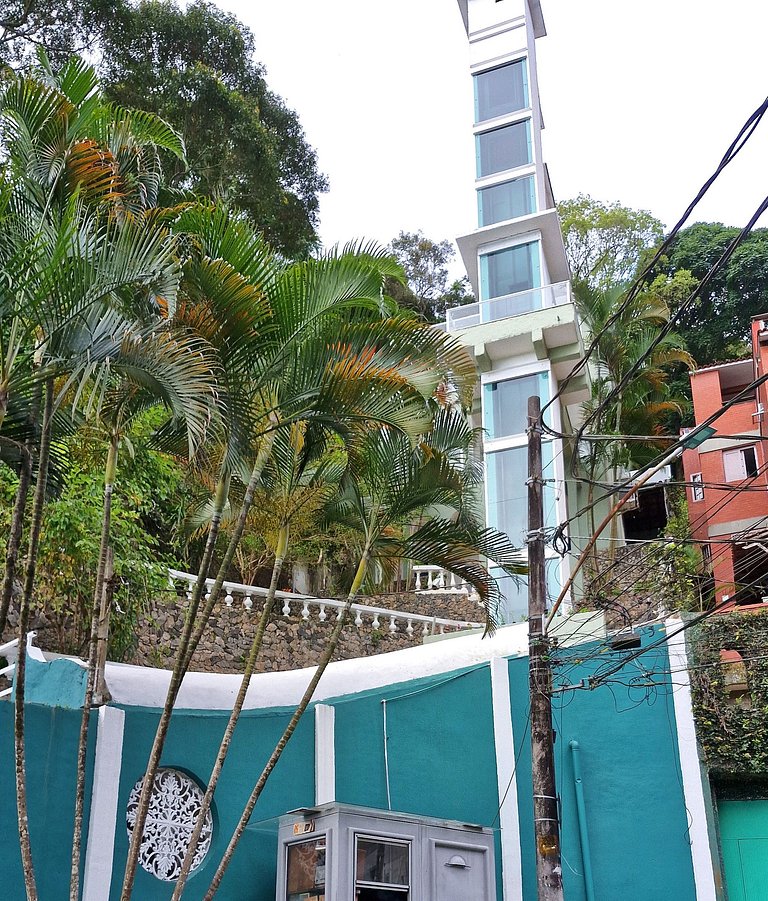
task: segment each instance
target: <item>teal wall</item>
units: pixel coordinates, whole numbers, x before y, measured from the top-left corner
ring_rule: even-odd
[[[216,898],[255,901],[274,901],[275,882],[277,818],[288,810],[314,804],[314,718],[310,711],[297,728],[263,793]],[[290,710],[246,711],[241,717],[216,791],[214,810],[214,837],[209,854],[190,879],[184,897],[196,901],[204,894],[253,787],[264,765],[290,718]],[[219,712],[179,711],[172,722],[160,765],[184,770],[203,785],[207,782],[226,723],[226,717]],[[158,711],[126,707],[124,752],[119,799],[112,897],[118,898],[128,844],[124,815],[131,789],[143,774],[158,719]],[[173,884],[159,881],[139,867],[133,896],[142,901],[160,901],[171,896]]]
[[[60,901],[68,895],[74,809],[78,741],[81,717],[80,711],[28,704],[25,712],[27,779],[27,791],[31,844],[40,901]],[[15,837],[18,833],[15,792],[13,703],[0,701],[0,835],[2,839],[2,851],[0,855],[0,897],[5,901],[20,901],[25,897],[19,848]],[[86,798],[90,797],[91,767],[97,718],[93,715],[89,735],[89,764],[86,786]],[[89,809],[86,805],[83,833],[87,835]]]
[[[649,681],[640,670],[668,671],[670,663],[664,645],[645,654],[614,678],[620,681],[594,689],[554,694],[553,701],[553,723],[556,734],[555,761],[561,805],[564,889],[567,901],[584,901],[585,895],[574,786],[570,740],[580,743],[581,766],[596,898],[641,901],[695,901],[696,896],[678,752],[670,677],[659,677],[660,689],[654,690],[637,685]],[[523,859],[524,901],[536,900],[528,704],[527,659],[514,659],[509,661],[514,735],[520,751],[517,769],[517,785]],[[563,674],[554,684],[574,684],[626,656],[626,652],[606,653],[602,644],[595,659],[586,659],[598,645],[559,652],[563,665],[555,669]],[[658,629],[643,629],[644,645],[664,635]]]
[[[668,681],[650,694],[636,682],[648,680],[635,665],[620,678],[635,682],[555,695],[556,761],[562,805],[564,882],[568,901],[585,899],[569,740],[579,740],[597,898],[639,901],[696,901],[677,750],[674,711]],[[337,798],[340,802],[383,809],[387,807],[382,699],[386,699],[389,782],[392,810],[481,824],[496,830],[497,869],[501,861],[490,672],[487,662],[470,668],[324,701],[335,706]],[[41,874],[41,901],[58,901],[65,893],[78,712],[31,706],[29,713],[33,842],[51,850]],[[274,901],[277,818],[288,810],[314,804],[314,716],[310,709],[287,748],[258,805],[217,898],[223,901]],[[241,719],[216,795],[214,840],[211,853],[190,881],[184,898],[201,898],[250,791],[289,717],[289,710],[247,711]],[[535,901],[527,673],[527,658],[510,659],[511,708],[517,756],[516,774],[523,855],[524,901]],[[222,712],[177,711],[161,762],[206,782],[227,718]],[[157,710],[127,707],[112,895],[117,900],[128,842],[124,814],[130,790],[143,773],[158,717]],[[568,683],[575,683],[619,656],[603,653],[592,661],[589,646],[559,652],[561,673]],[[0,704],[1,790],[12,798],[11,704]],[[134,896],[142,901],[166,901],[172,888],[139,869]],[[7,853],[0,865],[0,884],[20,886],[19,861]],[[670,668],[663,646],[642,657],[641,666],[662,672]],[[3,835],[16,833],[9,804],[0,806]],[[661,633],[646,629],[644,641],[654,641]],[[19,892],[0,897],[22,898]]]

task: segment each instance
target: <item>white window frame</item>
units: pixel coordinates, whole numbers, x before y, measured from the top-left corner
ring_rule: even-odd
[[[705,498],[704,494],[703,479],[702,472],[692,473],[690,478],[691,484],[691,494],[693,502],[702,502]]]
[[[752,444],[741,447],[725,450],[722,453],[722,457],[724,478],[724,482],[729,483],[734,483],[741,482],[754,477],[749,475],[746,464],[745,456],[745,452],[752,450],[755,460],[756,476],[760,470],[760,465],[757,444]],[[740,466],[737,462],[731,463],[729,462],[740,460]]]
[[[492,61],[485,61],[481,64],[470,68],[470,73],[473,79],[473,102],[475,89],[474,78],[485,73],[522,61],[525,63],[528,100],[528,105],[518,110],[488,119],[480,120],[473,123],[473,130],[476,135],[484,130],[491,130],[488,123],[493,123],[493,127],[515,121],[520,118],[532,117],[533,110],[531,102],[532,97],[531,72],[530,60],[527,51],[521,51],[507,58],[501,57]]]
[[[388,835],[378,835],[367,833],[355,832],[354,837],[353,878],[353,891],[359,888],[377,888],[401,892],[404,900],[409,901],[413,898],[413,840],[401,837],[394,838]],[[361,839],[366,841],[385,844],[406,846],[408,850],[408,885],[391,884],[362,881],[358,879],[357,865],[358,855],[358,844]]]

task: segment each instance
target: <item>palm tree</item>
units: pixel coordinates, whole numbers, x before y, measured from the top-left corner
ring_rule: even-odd
[[[153,181],[146,163],[158,146],[183,156],[183,145],[175,132],[158,119],[109,107],[99,96],[93,68],[73,58],[56,78],[43,55],[39,72],[9,80],[0,97],[0,113],[7,151],[6,169],[0,188],[0,216],[3,238],[0,244],[0,265],[6,287],[0,299],[0,427],[14,392],[31,392],[32,430],[36,427],[40,383],[45,382],[42,426],[24,588],[20,606],[15,729],[17,799],[24,878],[29,898],[37,898],[27,823],[24,760],[24,686],[26,633],[43,509],[54,407],[53,380],[57,374],[51,349],[66,340],[67,331],[94,305],[128,304],[141,293],[145,300],[158,295],[172,297],[176,285],[175,262],[167,233],[144,214],[153,197]],[[7,615],[29,479],[21,477],[15,508],[18,514],[7,551],[1,614]],[[142,159],[137,149],[151,146]]]
[[[180,898],[192,867],[196,849],[248,690],[258,659],[266,629],[272,613],[277,585],[288,550],[293,525],[299,517],[305,525],[313,520],[338,490],[338,485],[344,471],[343,454],[336,445],[329,449],[327,432],[323,429],[310,428],[306,422],[297,422],[276,434],[269,463],[265,468],[257,494],[258,521],[265,536],[272,536],[274,559],[269,587],[255,631],[239,689],[216,758],[180,873],[175,886],[172,901]]]
[[[317,686],[336,649],[351,605],[379,563],[384,571],[403,560],[440,565],[475,586],[485,605],[488,629],[493,629],[495,606],[499,596],[496,582],[489,574],[481,558],[491,559],[512,575],[525,572],[518,553],[503,533],[481,527],[473,512],[477,470],[467,462],[476,435],[461,412],[438,411],[433,428],[414,446],[407,436],[388,428],[364,428],[349,449],[349,467],[337,498],[328,506],[328,520],[354,528],[360,536],[357,567],[344,605],[317,666],[301,700],[258,779],[206,893],[206,901],[213,898],[268,779],[311,700]],[[408,525],[419,520],[423,523],[412,531]],[[179,884],[173,898],[181,897]]]
[[[187,619],[145,776],[127,860],[122,899],[130,899],[151,791],[174,704],[185,673],[210,616],[244,530],[262,472],[272,454],[276,433],[298,421],[322,424],[345,437],[353,423],[375,422],[415,436],[429,422],[424,403],[445,373],[450,373],[464,398],[470,393],[475,370],[465,350],[446,336],[398,313],[382,294],[383,278],[401,271],[382,250],[371,245],[337,249],[320,258],[273,268],[273,274],[259,285],[239,274],[232,263],[238,244],[236,237],[224,243],[221,228],[212,228],[210,214],[196,210],[181,217],[184,224],[194,216],[204,220],[197,237],[204,251],[210,243],[219,248],[226,243],[227,290],[244,301],[233,308],[221,305],[213,291],[205,295],[213,321],[228,323],[222,330],[227,340],[226,383],[231,427],[221,474],[245,471],[246,492],[205,605],[199,610],[216,530],[209,530],[205,553],[191,597]],[[246,285],[256,292],[252,298],[244,297]],[[215,516],[223,509],[223,499],[214,509]]]
[[[75,901],[79,898],[80,855],[86,769],[87,740],[92,705],[105,703],[108,699],[104,676],[108,638],[109,594],[105,589],[105,572],[110,549],[111,504],[117,473],[119,450],[135,418],[161,403],[173,419],[184,423],[188,434],[191,454],[205,436],[216,388],[215,373],[206,345],[199,338],[176,333],[170,324],[150,331],[125,329],[114,364],[103,366],[96,381],[89,385],[89,395],[98,397],[97,415],[108,436],[108,448],[105,468],[102,527],[94,592],[85,699],[83,704],[78,749],[77,779],[71,869],[70,897]]]
[[[669,386],[670,372],[677,367],[694,368],[695,364],[681,335],[671,331],[656,344],[660,329],[669,321],[671,313],[657,285],[633,296],[630,303],[625,303],[625,290],[623,286],[606,289],[591,288],[582,282],[575,292],[578,311],[590,334],[590,339],[598,338],[596,370],[592,385],[592,398],[584,407],[584,413],[593,423],[593,430],[603,437],[598,441],[590,442],[585,461],[589,472],[588,504],[594,532],[594,490],[599,472],[611,470],[614,485],[618,480],[619,470],[641,465],[664,444],[663,416],[680,410],[685,400],[672,395]],[[626,381],[626,385],[612,403],[606,403],[614,388]],[[615,544],[617,524],[615,518],[611,525],[611,553]],[[626,441],[624,436],[648,435],[646,442]]]

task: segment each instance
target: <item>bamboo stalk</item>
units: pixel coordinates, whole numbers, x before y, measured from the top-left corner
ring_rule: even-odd
[[[301,700],[265,766],[254,788],[206,893],[202,901],[212,901],[218,889],[265,785],[280,758],[285,747],[297,728],[298,724],[313,696],[316,688],[336,649],[351,606],[361,587],[366,574],[370,557],[370,546],[366,543],[352,586],[324,652]]]

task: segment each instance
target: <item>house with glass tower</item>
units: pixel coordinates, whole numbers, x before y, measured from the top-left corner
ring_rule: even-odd
[[[569,269],[547,168],[542,158],[542,119],[536,65],[536,40],[546,34],[539,0],[458,0],[469,42],[471,75],[474,84],[477,226],[457,241],[477,302],[449,310],[445,327],[471,349],[482,377],[476,415],[485,430],[483,451],[486,469],[485,501],[487,522],[507,533],[516,545],[523,547],[527,524],[527,440],[525,431],[528,396],[539,393],[544,406],[583,355],[583,342],[571,292]],[[567,518],[568,499],[562,441],[546,436],[543,452],[546,483],[545,524],[552,525]],[[555,431],[567,433],[589,391],[584,377],[572,379],[565,394],[549,409],[547,420]],[[506,604],[503,619],[518,620],[527,608],[526,586],[507,579],[503,581]],[[550,593],[557,594],[568,564],[549,548],[548,574]]]

